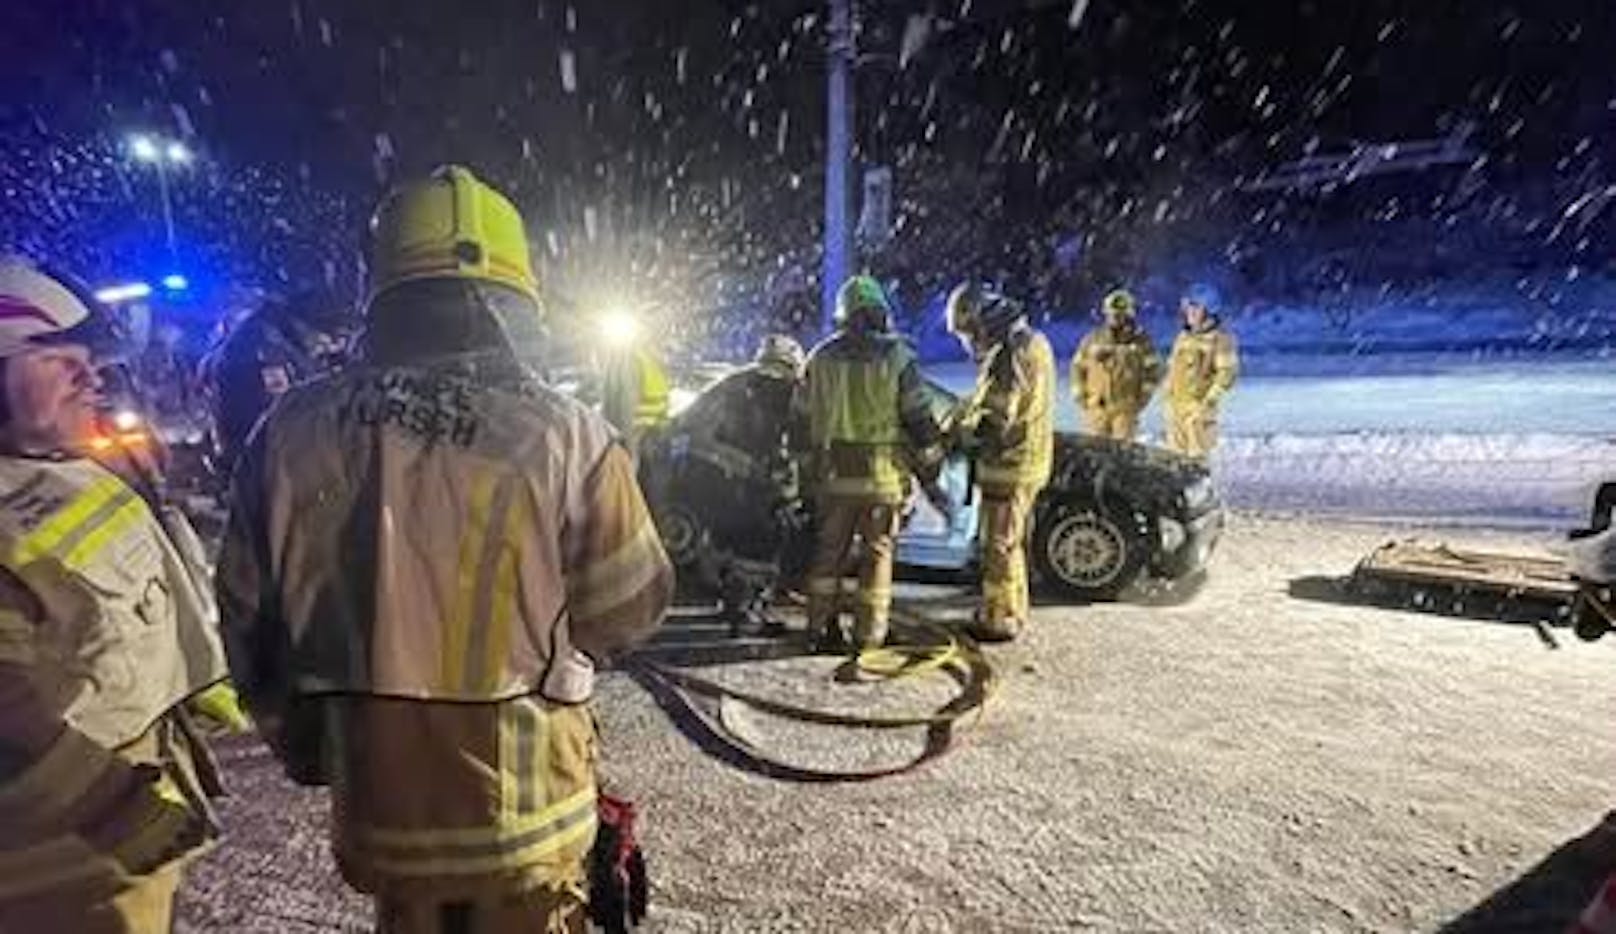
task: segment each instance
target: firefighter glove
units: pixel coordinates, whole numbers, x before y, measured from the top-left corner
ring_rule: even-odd
[[[635,835],[636,808],[630,801],[603,794],[599,798],[599,828],[589,862],[590,879],[589,912],[592,920],[608,934],[625,934],[643,921],[648,912],[649,884],[644,857]]]

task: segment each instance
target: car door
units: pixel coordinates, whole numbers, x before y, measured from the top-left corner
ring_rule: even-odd
[[[912,496],[898,540],[896,555],[898,563],[915,567],[955,570],[967,568],[976,558],[979,499],[974,492],[969,458],[954,454],[945,464],[939,477],[939,485],[953,509],[952,521],[929,502],[918,490]]]

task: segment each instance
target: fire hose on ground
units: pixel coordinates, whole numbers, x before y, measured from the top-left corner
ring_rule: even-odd
[[[893,632],[903,640],[893,645],[859,652],[838,669],[843,677],[854,676],[864,682],[900,680],[934,674],[944,674],[960,686],[958,694],[929,714],[875,715],[839,712],[785,701],[735,687],[641,656],[630,659],[627,668],[675,721],[705,749],[734,766],[780,780],[808,783],[862,782],[905,774],[944,755],[954,746],[954,727],[974,713],[969,725],[979,723],[986,704],[997,688],[997,673],[974,641],[941,625],[895,609]],[[916,757],[899,765],[860,770],[817,769],[784,762],[757,748],[736,732],[725,706],[739,705],[791,721],[861,731],[885,731],[925,728],[925,746]]]

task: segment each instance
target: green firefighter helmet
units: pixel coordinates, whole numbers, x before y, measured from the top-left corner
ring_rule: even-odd
[[[1106,295],[1102,304],[1102,310],[1107,318],[1130,319],[1135,317],[1137,312],[1137,302],[1135,296],[1129,291],[1125,289],[1116,289]]]
[[[856,275],[847,280],[839,290],[834,313],[835,324],[839,327],[878,331],[891,330],[891,305],[885,290],[877,280],[867,275]]]

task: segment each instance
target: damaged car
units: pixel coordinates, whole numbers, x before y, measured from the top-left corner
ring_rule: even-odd
[[[1042,589],[1049,595],[1076,602],[1114,599],[1136,584],[1181,581],[1206,568],[1224,527],[1224,511],[1208,469],[1202,463],[1159,448],[1068,432],[1057,432],[1053,476],[1036,503],[1028,554]],[[641,477],[670,557],[686,575],[701,575],[708,540],[705,516],[713,516],[715,494],[726,497],[720,508],[767,522],[771,510],[759,503],[748,509],[740,468],[724,458],[708,456],[701,441],[730,421],[755,423],[759,415],[756,399],[737,391],[735,382],[721,381],[700,392],[642,452]],[[939,483],[951,507],[945,514],[916,492],[907,506],[896,557],[902,568],[971,573],[978,563],[979,499],[968,458],[954,455],[944,467]],[[932,383],[933,403],[941,413],[952,409],[958,398]],[[766,413],[783,427],[789,411]],[[806,542],[799,542],[787,552],[806,553]],[[796,562],[786,561],[788,576]]]

